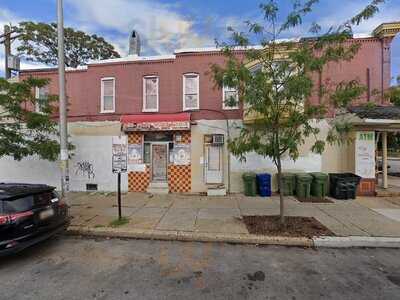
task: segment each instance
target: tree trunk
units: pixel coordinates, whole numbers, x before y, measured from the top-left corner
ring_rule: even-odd
[[[278,179],[278,185],[280,201],[280,222],[281,226],[284,226],[285,224],[285,219],[284,202],[284,198],[283,191],[282,186],[283,188],[282,179],[282,173],[281,160],[280,155],[277,159],[277,163]]]

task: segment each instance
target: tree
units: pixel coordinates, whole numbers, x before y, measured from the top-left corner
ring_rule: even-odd
[[[59,148],[58,142],[52,138],[58,134],[57,127],[57,123],[51,119],[51,115],[55,109],[54,103],[57,101],[57,96],[51,95],[41,99],[36,99],[34,89],[46,86],[48,83],[48,79],[38,79],[31,77],[20,82],[10,82],[0,77],[0,157],[7,156],[11,156],[16,160],[20,160],[25,157],[31,155],[37,155],[42,159],[54,161],[58,158]],[[40,107],[40,112],[33,110],[34,107]]]
[[[398,76],[397,79],[397,85],[392,86],[387,90],[384,97],[396,106],[400,106],[400,76]]]
[[[276,167],[278,176],[278,186],[280,193],[280,222],[284,225],[284,200],[282,186],[282,157],[287,156],[296,161],[299,155],[299,148],[309,138],[313,138],[312,151],[321,154],[324,150],[326,143],[339,143],[346,139],[351,127],[343,118],[338,118],[332,124],[326,140],[318,136],[320,132],[318,124],[331,109],[345,109],[365,92],[365,88],[356,80],[325,84],[322,82],[320,87],[316,87],[314,82],[324,71],[327,64],[351,60],[360,48],[358,43],[345,43],[352,38],[352,27],[373,16],[378,10],[378,5],[384,1],[375,0],[357,15],[342,25],[330,29],[321,35],[321,27],[314,22],[309,30],[312,37],[294,41],[280,39],[289,35],[292,30],[302,25],[304,17],[310,13],[318,0],[294,1],[292,10],[285,18],[280,18],[282,13],[277,1],[271,0],[260,6],[263,16],[263,23],[247,22],[248,32],[239,32],[231,28],[227,28],[231,33],[231,41],[219,44],[226,58],[225,65],[212,65],[211,72],[217,87],[227,86],[238,90],[239,100],[245,108],[245,114],[255,116],[254,123],[241,127],[239,135],[229,141],[228,146],[231,152],[242,160],[246,159],[246,153],[253,152],[272,159]],[[240,58],[234,53],[238,47],[246,49],[244,58]],[[310,97],[317,93],[319,100],[318,104],[310,103]],[[250,42],[263,46],[261,47],[251,47]],[[229,99],[227,104],[231,103],[235,99]]]
[[[20,44],[17,48],[18,54],[28,60],[43,63],[49,65],[57,65],[58,60],[57,31],[57,23],[46,24],[48,23],[22,22],[14,28],[19,35],[18,39]],[[116,58],[120,57],[119,53],[115,51],[114,47],[102,38],[96,35],[89,35],[82,31],[77,31],[72,28],[64,28],[65,40],[65,63],[67,67],[75,68],[81,65],[85,65],[90,60],[99,60],[103,59]]]

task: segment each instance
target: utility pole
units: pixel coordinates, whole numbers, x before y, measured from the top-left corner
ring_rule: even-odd
[[[63,0],[57,0],[57,16],[58,22],[57,26],[58,38],[58,65],[59,87],[59,117],[60,139],[60,148],[61,170],[61,189],[63,197],[66,197],[66,193],[68,192],[69,188],[68,149],[68,144],[67,140],[68,136],[67,121],[67,101],[66,96],[65,81],[64,36],[63,4]]]
[[[10,26],[6,25],[4,25],[4,36],[5,54],[5,79],[7,80],[11,78],[11,70],[9,67],[8,63],[9,57],[11,54],[11,33]]]

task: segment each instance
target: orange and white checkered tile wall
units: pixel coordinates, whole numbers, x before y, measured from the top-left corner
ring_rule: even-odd
[[[168,183],[170,192],[177,193],[186,193],[191,191],[191,165],[177,165],[169,164],[167,169],[168,175]],[[146,166],[145,172],[129,172],[128,177],[128,185],[129,191],[136,192],[145,192],[150,184],[150,166]],[[191,144],[191,133],[188,131],[183,131],[181,132],[175,132],[174,136],[174,140],[176,139],[176,135],[180,134],[180,140],[174,142],[182,144]],[[128,138],[128,142],[131,144],[141,144],[143,141],[143,133],[129,133]]]

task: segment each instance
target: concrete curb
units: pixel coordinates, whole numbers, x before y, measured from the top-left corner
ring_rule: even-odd
[[[400,248],[400,238],[394,237],[378,237],[351,236],[347,237],[323,237],[313,238],[313,242],[316,248],[348,248],[359,247],[382,248]]]
[[[74,226],[69,226],[66,234],[115,238],[124,238],[171,241],[210,242],[220,242],[225,243],[248,244],[273,245],[304,247],[329,248],[353,248],[357,247],[380,248],[400,248],[400,238],[393,237],[368,237],[360,236],[338,237],[317,237],[313,238],[291,237],[277,237],[246,234],[212,233],[200,232],[176,231],[140,229],[112,228],[108,227],[94,228]]]
[[[119,238],[145,239],[156,240],[180,241],[203,242],[218,242],[244,244],[278,245],[286,246],[307,247],[313,247],[314,245],[313,240],[309,238],[293,237],[276,237],[242,234],[216,233],[191,232],[183,231],[170,231],[138,229],[108,228],[92,228],[71,226],[67,231],[68,234],[73,235],[80,235],[104,237]]]

